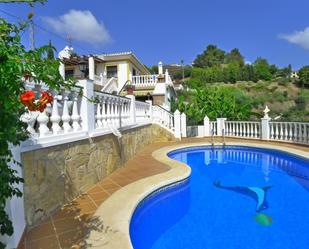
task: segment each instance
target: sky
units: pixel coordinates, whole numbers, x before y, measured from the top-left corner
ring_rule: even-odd
[[[96,54],[129,51],[133,51],[142,62],[149,66],[154,65],[161,61],[166,64],[173,63],[179,63],[183,59],[185,64],[189,64],[210,44],[214,44],[226,51],[238,47],[247,62],[253,62],[258,56],[266,58],[271,63],[282,67],[292,63],[294,70],[309,64],[309,0],[303,0],[177,0],[158,0],[154,1],[144,0],[50,0],[43,5],[36,3],[33,11],[28,4],[11,4],[0,3],[0,16],[5,18],[9,21],[16,21],[17,17],[26,19],[29,12],[34,11],[35,35],[36,46],[46,45],[50,39],[59,52],[68,42],[66,38],[71,36],[74,49],[78,54]],[[29,35],[27,30],[22,36],[22,42],[29,48]]]

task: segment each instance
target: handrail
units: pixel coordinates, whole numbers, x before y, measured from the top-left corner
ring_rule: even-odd
[[[154,105],[152,106],[156,106],[171,114],[172,115],[174,114],[172,112],[167,110],[163,107],[159,105]]]
[[[124,84],[120,90],[120,91],[117,92],[117,95],[119,95],[127,84],[128,84],[130,81],[132,85],[132,81],[131,80],[127,80]]]

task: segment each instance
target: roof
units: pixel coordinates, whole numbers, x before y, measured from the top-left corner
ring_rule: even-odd
[[[147,68],[144,65],[131,50],[126,52],[109,53],[98,55],[97,56],[105,61],[113,61],[126,60],[130,60],[135,64],[141,68],[144,74],[151,74]]]
[[[96,56],[91,55],[87,56],[83,55],[84,56],[72,56],[69,58],[64,58],[62,59],[65,64],[68,65],[75,65],[84,63],[88,63],[89,57],[93,57],[95,62],[103,62],[105,61],[100,58]]]

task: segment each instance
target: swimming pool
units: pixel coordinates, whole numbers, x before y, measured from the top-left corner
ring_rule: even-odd
[[[181,248],[192,249],[241,249],[245,248],[256,249],[300,249],[309,248],[309,164],[307,160],[290,154],[274,150],[235,146],[219,147],[212,148],[205,146],[177,150],[169,153],[169,157],[189,165],[192,170],[190,178],[178,184],[157,192],[146,198],[137,208],[132,217],[130,225],[130,236],[134,249],[177,249]]]

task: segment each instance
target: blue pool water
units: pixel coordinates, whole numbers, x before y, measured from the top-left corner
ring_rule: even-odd
[[[244,147],[230,147],[222,148],[196,147],[170,152],[169,157],[187,164],[192,168],[192,174],[188,180],[151,195],[140,204],[133,215],[130,226],[131,241],[135,249],[268,249],[309,249],[309,164],[307,160],[285,153],[273,150]]]

